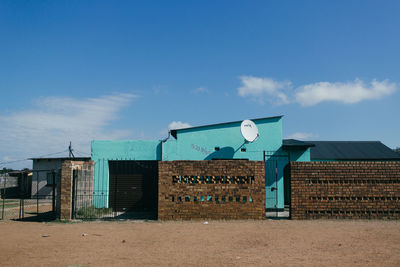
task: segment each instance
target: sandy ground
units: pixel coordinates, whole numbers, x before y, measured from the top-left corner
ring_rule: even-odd
[[[194,222],[142,222],[138,221],[70,223],[0,222],[0,266],[67,266],[72,265],[95,266],[240,266],[248,265],[253,266],[285,265],[290,266],[400,266],[400,221],[329,221],[323,220],[311,221],[264,220],[266,221],[211,221],[204,225],[202,221]]]

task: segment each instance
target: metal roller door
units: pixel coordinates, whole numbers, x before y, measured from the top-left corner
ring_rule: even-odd
[[[119,212],[157,211],[157,193],[158,171],[158,166],[157,161],[110,161],[109,164],[110,175],[109,184],[110,193],[109,198],[109,205],[114,211]]]

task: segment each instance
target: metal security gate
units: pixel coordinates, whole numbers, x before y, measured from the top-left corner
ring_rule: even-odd
[[[142,205],[146,203],[142,200],[144,193],[143,178],[144,178],[142,174],[114,174],[110,176],[110,196],[109,203],[110,207],[112,207],[114,211],[119,212],[133,211],[138,210],[145,209],[144,205]]]
[[[0,206],[0,220],[14,220],[37,221],[48,221],[56,219],[56,204],[57,188],[60,174],[60,170],[36,170],[32,171],[17,171],[0,175],[0,191],[1,195]]]
[[[156,213],[157,209],[158,197],[157,193],[158,185],[158,165],[157,161],[109,161],[109,167],[110,175],[109,184],[110,192],[109,205],[116,213],[136,213],[140,212],[147,213]]]
[[[93,174],[82,170],[75,170],[73,174],[73,189],[72,214],[74,219],[157,219],[158,191],[158,161],[108,161],[109,177],[107,184],[99,184],[94,185]]]
[[[263,156],[265,164],[265,198],[266,210],[268,217],[287,216],[282,212],[289,212],[289,208],[287,205],[285,208],[285,197],[287,198],[290,193],[290,187],[288,187],[288,183],[284,181],[285,170],[289,163],[289,155],[283,152],[276,152],[264,151]]]

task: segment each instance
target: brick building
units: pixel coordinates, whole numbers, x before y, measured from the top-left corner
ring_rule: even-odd
[[[258,129],[259,137],[253,142],[247,142],[243,137],[240,130],[242,121],[238,121],[171,130],[165,140],[144,141],[140,140],[120,141],[92,141],[92,160],[94,164],[94,177],[90,188],[82,191],[90,193],[90,206],[97,211],[112,212],[112,216],[122,216],[129,213],[153,213],[152,217],[163,219],[198,219],[202,218],[225,219],[250,219],[263,218],[266,211],[283,211],[293,199],[293,191],[291,193],[290,162],[312,162],[312,150],[320,147],[321,143],[282,139],[282,116],[252,119]],[[400,160],[398,154],[384,159],[380,153],[374,160]],[[393,151],[380,143],[379,151],[387,154]],[[338,161],[337,157],[323,161]],[[347,151],[352,151],[351,146],[346,146]],[[335,150],[337,155],[342,152]]]

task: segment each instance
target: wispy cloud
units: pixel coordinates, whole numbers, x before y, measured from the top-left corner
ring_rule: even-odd
[[[191,91],[193,94],[200,94],[209,93],[209,92],[208,88],[204,87],[199,87]]]
[[[367,100],[379,99],[392,94],[397,90],[397,84],[386,80],[380,81],[373,79],[368,85],[359,79],[349,82],[320,82],[303,85],[294,90],[291,81],[279,81],[266,77],[242,76],[241,78],[242,86],[237,89],[239,97],[249,97],[259,103],[263,103],[267,100],[278,105],[282,104],[297,103],[303,106],[312,106],[324,102],[337,102],[345,104],[352,104]]]
[[[297,132],[292,134],[291,134],[285,137],[287,139],[291,139],[306,140],[308,139],[317,137],[317,135],[311,133]]]
[[[180,121],[175,121],[171,122],[168,126],[168,128],[169,130],[174,129],[179,129],[192,127],[189,123],[185,123]]]
[[[291,81],[277,81],[271,78],[267,77],[263,78],[251,76],[241,76],[240,78],[242,86],[237,89],[239,96],[244,97],[250,97],[254,100],[260,103],[264,103],[265,99],[272,103],[279,104],[285,104],[289,103],[289,101],[285,91],[286,91],[292,87]]]
[[[380,82],[375,79],[367,86],[363,81],[357,79],[354,81],[345,83],[337,82],[333,83],[327,82],[321,82],[305,85],[299,88],[295,95],[296,102],[300,103],[303,106],[311,106],[326,101],[332,101],[347,104],[351,104],[370,99],[378,99],[391,94],[396,91],[396,84],[385,80]]]
[[[35,107],[31,109],[18,111],[10,114],[0,114],[0,158],[15,158],[34,157],[40,155],[64,150],[71,140],[76,149],[90,154],[90,142],[94,139],[111,139],[126,138],[132,134],[129,131],[116,129],[114,130],[107,130],[108,125],[117,118],[117,115],[121,108],[132,102],[138,96],[131,94],[117,94],[94,98],[80,99],[66,97],[48,97],[40,98],[35,101]]]

